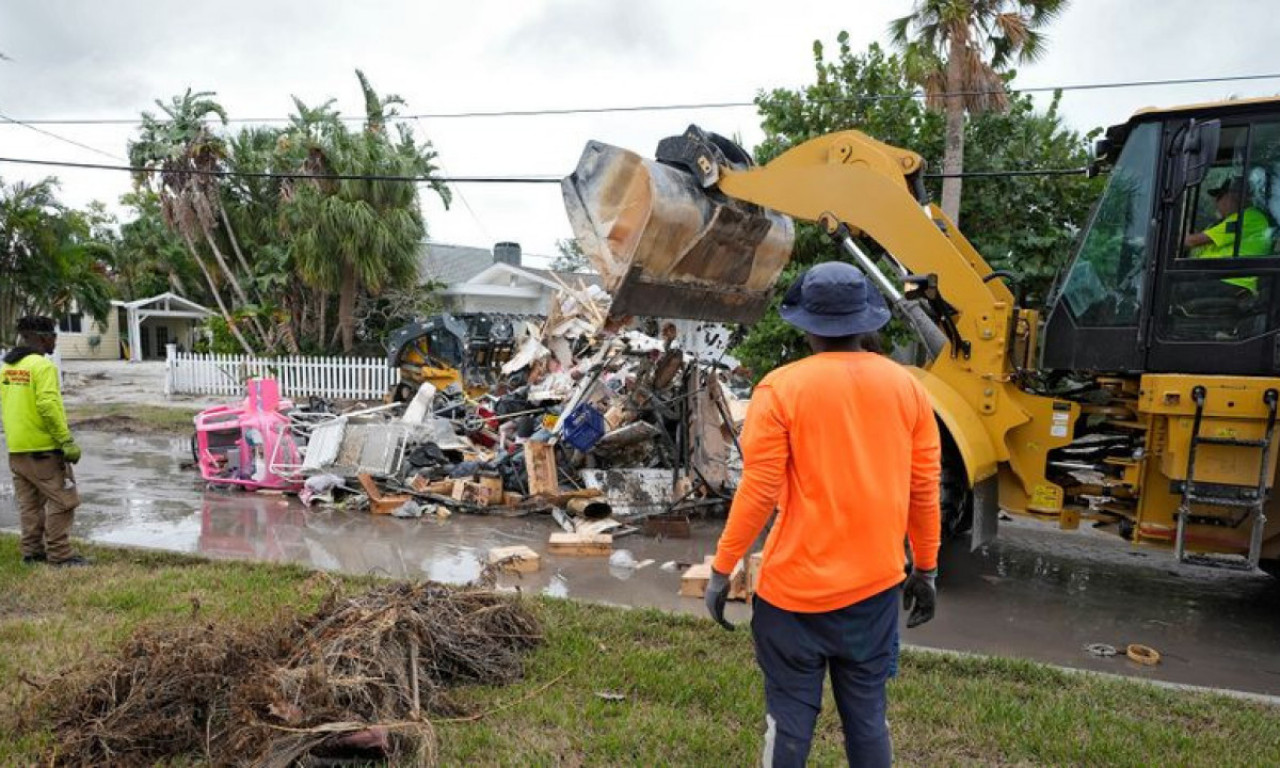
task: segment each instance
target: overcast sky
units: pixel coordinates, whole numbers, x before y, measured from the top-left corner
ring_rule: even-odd
[[[16,119],[132,117],[188,87],[213,91],[232,117],[285,116],[293,94],[313,105],[335,96],[344,115],[362,113],[354,68],[361,67],[380,91],[405,97],[407,114],[750,100],[762,88],[802,86],[812,80],[812,42],[820,38],[834,50],[836,33],[848,29],[855,49],[885,39],[888,21],[909,11],[910,0],[792,0],[786,3],[745,0],[474,0],[466,1],[221,0],[203,4],[133,0],[6,0],[0,7],[0,50],[13,60],[0,63],[0,113]],[[1017,84],[1031,86],[1280,72],[1277,7],[1267,0],[1076,0],[1050,30],[1051,44],[1042,62],[1021,68]],[[761,136],[753,108],[615,114],[421,120],[416,131],[434,143],[445,171],[452,175],[568,174],[587,140],[597,139],[651,155],[658,140],[693,122],[753,145]],[[449,212],[426,196],[429,237],[446,242],[484,246],[500,240],[519,240],[530,254],[552,254],[555,240],[570,235],[557,186],[459,186]],[[1280,93],[1279,80],[1079,92],[1065,94],[1062,108],[1069,123],[1080,130],[1122,121],[1138,107]],[[0,126],[0,156],[111,163],[108,158],[7,123]],[[78,206],[95,199],[112,202],[128,189],[127,173],[59,169],[64,200]],[[48,130],[122,158],[132,130],[129,126],[43,126]],[[6,181],[41,178],[48,170],[3,164],[0,174]]]

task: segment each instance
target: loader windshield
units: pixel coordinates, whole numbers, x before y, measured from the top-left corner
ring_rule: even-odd
[[[1112,327],[1133,325],[1137,322],[1143,277],[1152,245],[1149,231],[1151,222],[1159,139],[1159,126],[1153,122],[1136,126],[1126,142],[1082,241],[1081,247],[1064,284],[1062,296],[1082,327]]]

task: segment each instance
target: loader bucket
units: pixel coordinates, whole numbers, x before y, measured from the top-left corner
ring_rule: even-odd
[[[613,296],[610,314],[747,323],[757,321],[768,306],[773,286],[790,257],[795,228],[788,217],[749,203],[727,199],[715,189],[704,189],[693,175],[674,166],[641,157],[630,151],[593,141],[588,144],[575,171],[561,182],[566,208],[578,243],[602,277],[604,286]]]

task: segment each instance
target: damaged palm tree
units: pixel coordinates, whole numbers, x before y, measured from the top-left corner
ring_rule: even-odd
[[[156,187],[165,224],[180,235],[194,261],[199,267],[230,331],[246,353],[252,355],[253,347],[243,334],[221,294],[220,283],[226,282],[241,307],[251,306],[248,296],[222,251],[217,237],[220,227],[233,247],[240,267],[247,277],[250,272],[221,204],[218,174],[226,157],[226,142],[209,129],[205,121],[211,114],[225,123],[228,118],[222,106],[212,99],[212,92],[193,93],[189,88],[183,96],[173,98],[170,104],[157,101],[167,120],[143,112],[140,137],[129,144],[130,165],[144,170],[134,180],[139,186]],[[258,342],[266,348],[272,340],[258,319],[251,315],[249,321]],[[202,249],[201,244],[212,254],[217,269],[215,273]]]

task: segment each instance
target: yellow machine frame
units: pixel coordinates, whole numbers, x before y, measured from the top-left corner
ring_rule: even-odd
[[[1069,444],[1082,413],[1081,404],[1030,393],[1018,386],[1016,366],[1036,359],[1036,313],[1017,308],[1011,290],[993,275],[990,267],[937,206],[919,206],[909,187],[910,177],[924,167],[921,156],[850,130],[816,138],[790,150],[764,166],[740,170],[722,167],[717,186],[723,194],[811,222],[832,218],[869,236],[909,272],[935,275],[947,302],[959,312],[953,320],[969,347],[962,352],[948,344],[927,366],[915,370],[961,457],[971,485],[998,476],[999,506],[1010,511],[1054,518],[1064,527],[1073,528],[1090,509],[1064,506],[1064,488],[1046,477],[1049,452]],[[1147,453],[1121,467],[1121,481],[1101,490],[1122,505],[1128,501],[1134,542],[1169,543],[1180,499],[1172,484],[1185,480],[1186,455],[1190,441],[1191,389],[1199,384],[1208,390],[1201,433],[1258,437],[1266,422],[1263,393],[1280,387],[1280,378],[1147,375],[1108,382],[1123,404],[1089,418],[1110,418],[1117,426],[1147,431]],[[1206,481],[1248,485],[1259,473],[1258,461],[1234,446],[1202,446]],[[1194,523],[1186,539],[1198,551],[1239,553],[1247,545],[1240,532],[1208,523]],[[1272,513],[1263,537],[1262,557],[1280,557],[1280,515]],[[1275,455],[1268,470],[1274,478]]]

